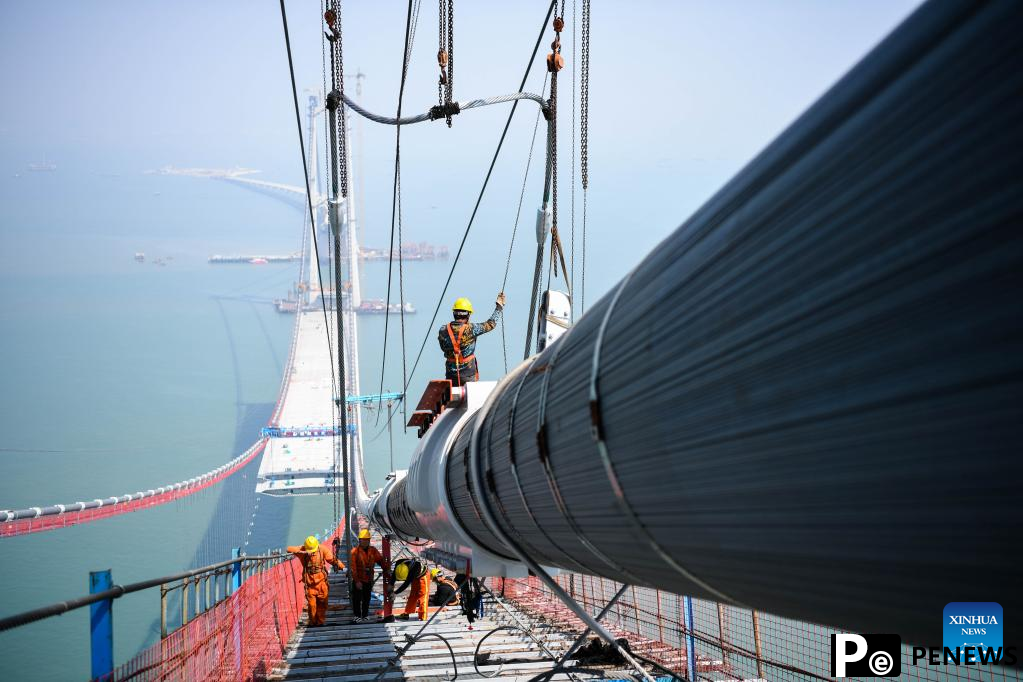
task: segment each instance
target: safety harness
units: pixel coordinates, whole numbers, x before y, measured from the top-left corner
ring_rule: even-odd
[[[464,331],[468,326],[467,322],[461,325],[456,336],[453,322],[446,325],[446,329],[453,348],[454,360],[457,368],[461,368],[475,360],[475,355],[463,356],[461,342]]]
[[[305,583],[309,586],[318,582],[317,576],[325,572],[321,554],[318,550],[314,553],[310,554],[308,559],[305,564],[303,571],[306,577]]]

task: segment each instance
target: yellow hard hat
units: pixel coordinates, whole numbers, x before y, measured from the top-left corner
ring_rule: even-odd
[[[431,578],[436,579],[441,573],[440,569],[438,568],[434,568],[430,571],[431,577]]]
[[[306,538],[304,544],[304,548],[308,551],[312,552],[318,549],[319,543],[315,536],[310,536]]]
[[[401,563],[396,566],[394,573],[394,576],[397,581],[404,581],[408,578],[409,572],[409,568],[407,563]]]
[[[455,311],[464,311],[469,313],[473,313],[473,307],[470,300],[464,297],[459,297],[454,303],[452,310]]]
[[[371,534],[369,530],[367,529],[363,529],[359,532],[358,537],[358,539],[369,539],[371,538]]]

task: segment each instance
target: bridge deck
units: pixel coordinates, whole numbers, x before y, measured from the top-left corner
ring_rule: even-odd
[[[293,428],[312,426],[333,428],[332,400],[331,353],[324,328],[327,323],[333,327],[334,313],[328,310],[326,324],[322,310],[298,312],[296,340],[289,366],[287,386],[278,423]],[[257,491],[277,495],[327,493],[333,490],[334,437],[328,436],[310,437],[270,437],[259,469]]]

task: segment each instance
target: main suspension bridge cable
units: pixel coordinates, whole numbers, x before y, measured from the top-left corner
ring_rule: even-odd
[[[396,117],[398,123],[396,127],[395,154],[392,193],[392,207],[387,289],[384,313],[385,321],[379,390],[377,404],[376,421],[379,421],[382,404],[383,385],[385,377],[389,323],[394,250],[395,229],[399,214],[400,193],[400,153],[401,113],[410,57],[414,8],[417,17],[419,3],[409,0],[408,5],[404,41],[403,58]],[[402,346],[403,382],[405,378],[405,359],[403,281],[398,284],[402,290],[400,305],[401,309]],[[402,258],[400,239],[399,240],[399,262]],[[399,276],[403,277],[403,270],[399,265]]]

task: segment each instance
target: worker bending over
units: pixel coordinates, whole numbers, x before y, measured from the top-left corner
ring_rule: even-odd
[[[358,535],[358,545],[352,549],[350,554],[349,579],[353,583],[352,602],[355,623],[365,623],[368,619],[369,606],[374,580],[374,565],[379,565],[385,570],[382,554],[375,548],[370,545],[371,534],[368,529],[362,529]]]
[[[308,610],[308,627],[319,627],[324,625],[328,603],[329,589],[327,577],[327,566],[332,565],[338,570],[342,570],[346,567],[325,547],[321,546],[315,536],[308,536],[302,546],[289,546],[285,550],[297,556],[303,567],[302,580],[305,588]]]
[[[404,612],[396,617],[402,620],[408,620],[411,613],[417,612],[421,621],[426,621],[428,617],[428,601],[430,581],[430,573],[425,563],[417,559],[402,559],[395,563],[394,574],[396,582],[401,580],[402,584],[394,591],[396,595],[411,585],[411,589],[406,604]]]
[[[441,572],[439,568],[433,568],[430,573],[432,578],[437,584],[435,593],[430,597],[429,606],[440,606],[455,605],[459,604],[459,597],[458,586],[456,582],[444,576]]]
[[[497,296],[495,309],[490,318],[482,323],[470,323],[470,317],[473,312],[472,304],[466,297],[458,298],[452,308],[454,320],[440,329],[438,339],[446,360],[445,366],[447,379],[455,386],[461,386],[468,382],[477,381],[479,377],[478,366],[475,356],[475,346],[477,337],[494,329],[501,318],[506,296],[501,292]]]

